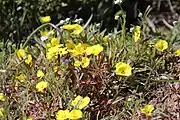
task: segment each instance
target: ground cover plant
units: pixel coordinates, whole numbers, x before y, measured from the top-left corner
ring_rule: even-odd
[[[166,95],[160,96],[159,89],[171,82],[179,82],[179,75],[178,60],[180,55],[179,38],[179,24],[177,21],[172,29],[161,33],[162,29],[158,30],[156,34],[150,32],[148,28],[146,19],[148,11],[140,17],[140,25],[131,27],[134,29],[126,30],[126,14],[122,11],[118,12],[118,27],[122,27],[120,31],[116,29],[111,33],[101,32],[98,24],[90,24],[80,25],[70,20],[60,25],[56,25],[52,24],[50,15],[39,18],[42,25],[32,32],[24,43],[23,42],[18,50],[9,44],[7,49],[2,49],[1,56],[0,77],[1,81],[0,86],[0,113],[1,119],[8,120],[69,120],[73,119],[108,120],[132,120],[144,119],[149,120],[154,119],[177,118],[178,112],[170,111],[166,105],[164,109],[161,103],[167,99]],[[171,84],[171,88],[174,92],[176,98],[178,98],[178,84]],[[162,100],[160,103],[158,97]],[[34,43],[29,42],[34,40]]]

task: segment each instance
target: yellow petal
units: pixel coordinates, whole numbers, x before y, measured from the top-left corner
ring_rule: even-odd
[[[32,118],[28,118],[27,120],[34,120]]]
[[[0,99],[1,101],[5,101],[6,99],[6,98],[3,93],[0,93]]]
[[[44,16],[46,17],[41,17],[40,19],[41,23],[47,23],[51,21],[51,17],[49,16]]]
[[[79,61],[75,61],[74,66],[78,68],[81,66],[81,62]]]
[[[176,50],[176,55],[179,56],[180,56],[180,49]]]
[[[90,63],[90,59],[86,57],[83,57],[82,60],[81,64],[82,68],[86,68]]]
[[[162,52],[168,48],[168,43],[164,40],[160,40],[156,42],[158,43],[155,44],[156,49],[161,52]]]
[[[106,43],[108,43],[109,37],[108,35],[107,35],[103,37],[103,41]]]
[[[134,30],[133,38],[136,43],[140,38],[141,31],[141,27],[140,26],[136,26]]]
[[[16,76],[16,80],[17,79],[19,80],[17,81],[24,82],[26,78],[26,75],[22,73],[18,76]]]
[[[65,120],[69,118],[69,110],[59,110],[56,115],[56,120]]]
[[[80,101],[81,99],[82,101],[83,96],[82,98],[79,94],[72,102],[71,104],[73,107],[77,107],[76,106]]]
[[[0,116],[4,118],[4,108],[0,108]]]
[[[44,73],[40,70],[38,70],[37,73],[37,77],[42,78],[44,75]]]
[[[48,82],[42,81],[40,82],[36,85],[36,88],[38,92],[42,92],[42,94],[47,87],[48,86]]]
[[[69,118],[75,120],[82,118],[83,113],[82,112],[81,110],[72,110],[69,114]]]
[[[147,116],[151,116],[152,112],[154,109],[155,108],[151,105],[145,105],[142,109],[141,107],[141,111],[140,109],[141,113],[142,113]]]
[[[26,57],[25,50],[23,49],[19,49],[17,52],[17,56],[19,60],[21,60],[25,58]]]
[[[54,46],[58,45],[60,41],[58,41],[60,40],[56,38],[52,38],[51,41],[51,45]]]
[[[33,64],[32,63],[32,57],[29,53],[26,59],[25,58],[25,63],[29,65]]]
[[[115,71],[117,75],[126,76],[130,76],[132,73],[132,69],[130,65],[122,62],[120,62],[116,64],[116,70]]]
[[[90,98],[87,96],[83,98],[79,105],[79,109],[82,109],[88,105],[90,101]]]

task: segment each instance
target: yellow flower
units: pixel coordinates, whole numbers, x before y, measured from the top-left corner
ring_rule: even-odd
[[[26,54],[24,49],[19,49],[17,52],[17,56],[19,60],[21,60],[25,58],[26,58]]]
[[[62,28],[66,30],[70,30],[68,31],[72,30],[73,31],[72,34],[77,34],[77,35],[81,33],[83,31],[83,27],[81,25],[77,24],[71,24],[73,25],[68,24],[66,26],[65,24]]]
[[[109,37],[108,35],[104,36],[103,39],[104,43],[108,43]]]
[[[176,50],[176,55],[179,56],[180,56],[180,49]]]
[[[51,46],[55,46],[59,44],[60,41],[58,41],[60,40],[56,38],[52,38],[51,41]]]
[[[36,85],[36,88],[38,92],[42,92],[42,94],[47,87],[48,86],[48,82],[42,81],[40,82]]]
[[[40,19],[41,23],[47,23],[51,21],[51,20],[50,16],[44,16],[46,17],[41,17]]]
[[[51,47],[51,43],[47,43],[46,45],[48,49],[49,48]]]
[[[39,70],[37,72],[37,77],[42,78],[44,75],[43,71]]]
[[[81,61],[75,61],[74,66],[78,68],[81,66]]]
[[[0,108],[0,116],[4,118],[4,108]]]
[[[29,54],[28,53],[26,60],[25,58],[25,63],[29,65],[33,64],[32,63],[32,56]]]
[[[5,101],[6,99],[6,98],[3,93],[0,93],[0,99],[1,101]]]
[[[71,41],[70,40],[66,43],[66,47],[69,49],[67,50],[71,50],[75,48],[75,44]]]
[[[168,48],[168,43],[164,40],[160,40],[156,42],[158,43],[155,44],[155,46],[157,50],[162,52]]]
[[[89,64],[90,63],[90,59],[86,57],[84,57],[83,56],[82,61],[75,61],[74,66],[78,68],[78,67],[82,66],[82,68],[86,68]]]
[[[72,110],[69,114],[69,118],[75,120],[82,118],[83,114],[81,110]]]
[[[22,73],[18,76],[16,76],[16,80],[17,79],[19,80],[17,81],[24,82],[25,78],[26,80],[26,75]]]
[[[79,95],[72,101],[71,105],[74,107],[77,107],[75,106],[79,104],[77,103],[81,102],[79,101],[83,99],[83,97]]]
[[[50,31],[46,30],[43,30],[45,31],[40,31],[41,36],[48,36],[48,32]]]
[[[78,24],[74,24],[74,30],[72,34],[76,34],[76,35],[80,34],[83,30],[83,27]]]
[[[48,35],[54,35],[55,34],[54,30],[50,30],[48,33]]]
[[[73,56],[83,55],[85,52],[86,46],[84,46],[84,44],[79,43],[78,46],[77,44],[73,50],[69,50],[69,52],[71,52]]]
[[[133,37],[134,41],[137,42],[140,38],[141,31],[141,27],[140,26],[136,26],[134,30]]]
[[[34,120],[32,118],[28,118],[27,120]]]
[[[70,24],[66,24],[68,25],[63,25],[62,28],[66,30],[73,30],[74,28],[74,26]]]
[[[69,118],[69,110],[59,110],[56,115],[56,120],[65,120]]]
[[[57,45],[59,46],[59,47],[57,47],[58,46],[51,47],[47,50],[46,56],[49,61],[51,59],[56,55],[57,49],[60,49],[58,48],[60,47],[61,47],[62,46]]]
[[[122,62],[120,62],[116,64],[116,70],[115,71],[117,75],[128,76],[130,76],[132,73],[132,69],[130,65]]]
[[[86,68],[89,64],[90,63],[90,59],[86,57],[83,57],[82,60],[81,64],[82,68]]]
[[[143,109],[142,107],[140,111],[142,111],[140,112],[147,116],[151,116],[151,114],[154,109],[155,108],[151,105],[145,105]]]
[[[96,56],[101,52],[103,51],[103,47],[101,45],[97,44],[98,45],[94,45],[90,47],[87,47],[86,50],[86,54],[89,55],[94,54]]]
[[[54,70],[55,73],[59,71],[60,70],[60,66],[55,66],[53,70]]]
[[[78,109],[82,109],[88,105],[90,101],[90,98],[87,96],[83,98],[83,97],[79,95],[72,101],[71,105],[74,107],[77,107]]]
[[[62,56],[68,53],[67,48],[67,47],[62,48],[62,46],[64,45],[60,44],[53,47],[50,47],[47,52],[46,56],[48,60],[53,59],[51,58],[58,56],[59,54],[61,58]]]
[[[90,101],[90,98],[87,96],[83,98],[79,105],[79,109],[82,109],[88,105]]]
[[[41,37],[40,39],[43,41],[47,40],[52,34],[53,36],[55,32],[53,31],[55,30],[50,30],[50,31],[46,29],[44,31],[40,31]]]
[[[61,58],[62,56],[67,54],[68,53],[67,48],[68,47],[63,47],[65,48],[59,48],[56,53],[56,55],[60,55]]]

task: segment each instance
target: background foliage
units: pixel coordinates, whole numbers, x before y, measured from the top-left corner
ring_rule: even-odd
[[[117,21],[114,20],[114,16],[120,9],[119,5],[114,5],[114,1],[112,0],[55,0],[1,0],[0,3],[0,27],[1,25],[0,34],[0,40],[4,39],[5,42],[10,41],[19,45],[20,42],[25,40],[28,35],[36,28],[40,25],[39,18],[41,16],[50,15],[52,19],[51,23],[57,24],[61,20],[63,20],[69,17],[72,19],[83,18],[84,23],[88,20],[92,13],[93,15],[92,23],[93,22],[97,23],[102,22],[102,29],[107,28],[105,29],[111,30],[117,25]],[[177,12],[179,12],[178,5],[179,4],[178,0],[174,0],[170,5],[169,2],[170,0],[165,1],[147,0],[142,1],[140,0],[124,0],[121,4],[122,8],[126,11],[127,15],[127,25],[137,23],[137,18],[138,8],[142,13],[146,9],[149,4],[153,9],[152,11],[156,19],[163,18],[162,17],[167,15],[167,10],[175,13],[169,15],[173,17],[163,17],[171,21],[177,19]],[[159,12],[163,12],[163,14],[159,15]],[[160,23],[156,20],[155,23]],[[158,18],[156,17],[158,14]]]

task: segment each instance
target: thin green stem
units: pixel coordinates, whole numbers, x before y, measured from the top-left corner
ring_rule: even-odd
[[[24,44],[23,47],[24,48],[33,35],[41,29],[46,26],[50,24],[47,23],[45,24],[43,24],[40,26],[30,34],[27,38],[27,39]]]
[[[51,23],[46,23],[44,24],[43,24],[40,26],[35,30],[28,36],[26,41],[25,42],[23,46],[23,48],[27,45],[28,41],[32,38],[34,34],[38,32],[38,31],[44,27],[49,25],[50,26],[51,26],[56,29],[59,33],[61,36],[61,30],[55,25]],[[62,43],[64,43],[63,39],[61,42]],[[61,39],[62,39],[62,38],[61,37]]]

